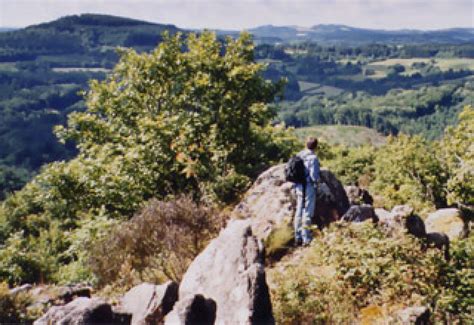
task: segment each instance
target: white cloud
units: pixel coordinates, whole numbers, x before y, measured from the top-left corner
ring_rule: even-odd
[[[322,23],[335,23],[363,27],[393,29],[406,28],[435,29],[459,26],[474,27],[474,3],[470,0],[306,0],[136,0],[0,0],[0,26],[24,26],[52,20],[65,15],[85,13],[102,13],[136,18],[154,22],[175,24],[180,27],[195,28],[218,28],[237,29],[248,28],[264,24],[310,26]]]

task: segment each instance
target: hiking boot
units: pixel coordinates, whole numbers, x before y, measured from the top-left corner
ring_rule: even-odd
[[[302,239],[295,239],[294,244],[295,248],[296,247],[302,246],[303,242]]]
[[[309,241],[303,242],[302,245],[303,247],[307,247],[310,246],[311,242],[311,240]]]

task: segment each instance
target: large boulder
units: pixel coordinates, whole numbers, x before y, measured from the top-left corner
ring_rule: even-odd
[[[413,214],[414,209],[408,205],[398,205],[393,208],[390,212],[386,210],[382,209],[375,209],[375,213],[379,220],[379,224],[385,229],[390,232],[397,230],[401,230],[405,228],[406,221],[409,216]]]
[[[166,324],[176,324],[191,325],[195,324],[204,325],[214,325],[216,318],[216,311],[217,307],[215,302],[211,299],[207,299],[201,295],[193,295],[179,301],[171,313],[166,317]]]
[[[34,322],[35,325],[58,324],[78,325],[91,324],[120,324],[121,322],[112,311],[111,305],[98,298],[92,298],[80,297],[67,304],[62,306],[55,306],[49,309],[49,311],[39,319]]]
[[[163,322],[165,315],[169,313],[178,299],[178,284],[170,281],[162,285],[156,285],[149,283],[143,283],[132,288],[122,297],[119,309],[122,313],[132,314],[131,322],[136,325],[155,324]]]
[[[58,297],[57,298],[62,300],[66,303],[67,303],[73,300],[74,298],[79,297],[85,297],[90,298],[93,290],[90,286],[80,285],[81,284],[77,285],[69,285],[57,288],[58,293]]]
[[[347,212],[343,215],[342,220],[348,222],[362,222],[367,220],[371,220],[373,223],[377,223],[379,220],[372,206],[368,204],[364,204],[362,205],[355,205],[351,206]]]
[[[286,165],[282,164],[271,168],[260,175],[250,189],[249,189],[241,203],[237,205],[232,213],[232,217],[236,219],[243,218],[247,218],[251,220],[253,232],[260,239],[266,240],[275,227],[287,223],[291,223],[296,207],[296,197],[293,188],[293,184],[285,181],[284,170]],[[326,169],[321,169],[321,180],[325,185],[320,187],[320,200],[317,201],[315,215],[316,215],[315,222],[321,227],[326,225],[335,220],[339,219],[350,207],[348,199],[344,188],[335,175]]]
[[[343,186],[333,173],[326,169],[321,169],[320,174],[320,185],[319,185],[315,211],[315,222],[319,228],[323,228],[333,222],[338,220],[347,212],[350,207],[349,199]]]
[[[355,185],[351,185],[343,187],[345,190],[348,198],[351,205],[356,205],[367,204],[372,205],[374,201],[373,197],[370,194],[367,190]]]
[[[293,217],[296,205],[296,197],[293,188],[293,183],[285,182],[284,169],[284,165],[279,165],[269,169],[260,175],[252,186],[247,192],[241,203],[237,205],[232,213],[232,218],[248,218],[251,220],[253,233],[260,239],[266,239],[270,234],[276,225],[280,225],[286,222],[290,222]]]
[[[183,277],[179,290],[179,300],[176,306],[170,314],[165,323],[170,324],[184,300],[200,295],[217,303],[216,324],[270,324],[274,323],[270,298],[264,268],[264,253],[262,244],[252,233],[250,220],[232,220],[217,238],[212,241],[203,252],[196,257]]]
[[[451,240],[459,238],[465,236],[466,229],[462,216],[461,211],[455,208],[449,208],[447,209],[441,209],[429,214],[425,221],[426,228],[427,232],[436,232],[445,233]]]

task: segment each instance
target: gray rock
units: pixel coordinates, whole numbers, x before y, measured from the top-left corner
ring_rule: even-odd
[[[414,210],[411,206],[407,205],[396,205],[391,211],[392,217],[401,221],[411,215],[414,211]]]
[[[345,190],[348,198],[351,205],[355,205],[368,204],[372,205],[374,200],[373,199],[373,198],[367,190],[357,186],[353,185],[349,185],[344,187]]]
[[[247,192],[241,203],[237,205],[232,213],[232,218],[236,219],[243,218],[249,218],[252,222],[252,229],[256,237],[264,240],[268,237],[275,226],[292,220],[296,204],[296,199],[293,189],[293,183],[285,182],[284,169],[285,165],[279,165],[269,169],[260,175],[252,186]]]
[[[391,216],[391,212],[386,210],[382,208],[375,208],[374,210],[378,217],[381,218],[385,218]]]
[[[319,228],[323,228],[332,222],[340,219],[347,211],[350,207],[349,200],[343,186],[333,173],[326,169],[321,169],[320,174],[320,179],[321,183],[318,189],[318,198],[316,202],[315,215],[315,222]],[[321,191],[325,191],[330,193],[330,195],[323,195],[328,199],[321,199]]]
[[[377,223],[379,220],[376,214],[374,209],[371,205],[365,204],[363,205],[355,205],[351,206],[349,210],[343,215],[342,220],[348,222],[362,222],[367,220],[371,220],[372,222]]]
[[[465,236],[467,231],[467,227],[466,227],[462,217],[461,211],[455,208],[451,208],[447,209],[440,209],[428,215],[425,221],[426,228],[427,232],[439,232],[444,233],[448,236],[450,240],[461,238]]]
[[[34,322],[35,325],[54,324],[64,324],[75,325],[117,323],[117,321],[110,305],[104,301],[98,298],[92,298],[80,297],[65,305],[52,307],[44,316]]]
[[[142,325],[147,324],[155,324],[163,322],[165,315],[169,313],[178,299],[178,284],[170,281],[162,285],[156,285],[149,283],[143,283],[132,288],[125,294],[121,300],[120,306],[118,310],[123,313],[127,313],[132,315],[132,324]]]
[[[358,204],[359,194],[359,187],[354,185],[348,185],[350,186],[345,186],[344,188],[348,197],[349,201],[351,205]]]
[[[25,284],[18,287],[16,287],[12,289],[9,291],[10,295],[15,295],[22,292],[27,292],[29,291],[34,287],[30,284]]]
[[[397,313],[397,317],[399,322],[404,325],[409,325],[413,324],[420,325],[426,325],[430,324],[430,319],[431,313],[428,307],[424,306],[418,307],[409,307],[402,310]]]
[[[58,298],[63,300],[67,303],[71,301],[76,297],[85,297],[90,298],[93,290],[91,287],[82,285],[71,285],[67,286],[61,287],[57,290],[59,291]]]
[[[283,164],[271,168],[260,175],[252,186],[247,192],[241,203],[236,206],[231,216],[234,219],[250,219],[252,223],[252,229],[254,233],[259,239],[266,240],[276,226],[280,226],[286,223],[290,225],[295,212],[296,204],[296,197],[293,188],[293,184],[285,181],[284,171],[285,165]],[[325,200],[319,200],[316,205],[315,218],[315,222],[322,227],[340,218],[349,208],[349,201],[342,185],[330,171],[321,169],[321,179],[325,185],[320,187],[320,196]]]
[[[264,266],[264,253],[262,244],[252,233],[250,220],[232,220],[217,238],[212,241],[203,252],[196,257],[183,277],[179,290],[180,299],[165,323],[172,324],[170,320],[173,315],[179,314],[179,308],[186,304],[182,301],[200,295],[212,300],[217,304],[216,324],[274,324],[268,287],[266,281]]]
[[[379,223],[383,228],[389,232],[392,232],[396,230],[401,230],[405,228],[406,221],[409,216],[413,213],[413,208],[408,205],[397,205],[389,212],[383,209],[375,209],[375,212],[379,219]]]
[[[192,325],[196,324],[203,325],[213,325],[216,319],[216,311],[217,307],[215,301],[205,298],[201,295],[195,295],[181,300],[176,305],[172,312],[166,317],[166,324],[179,324]]]

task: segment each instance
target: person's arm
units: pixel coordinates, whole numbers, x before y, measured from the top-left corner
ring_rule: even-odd
[[[317,184],[318,181],[320,176],[320,167],[319,160],[315,157],[316,158],[312,159],[310,168],[309,169],[309,175],[314,184]]]

